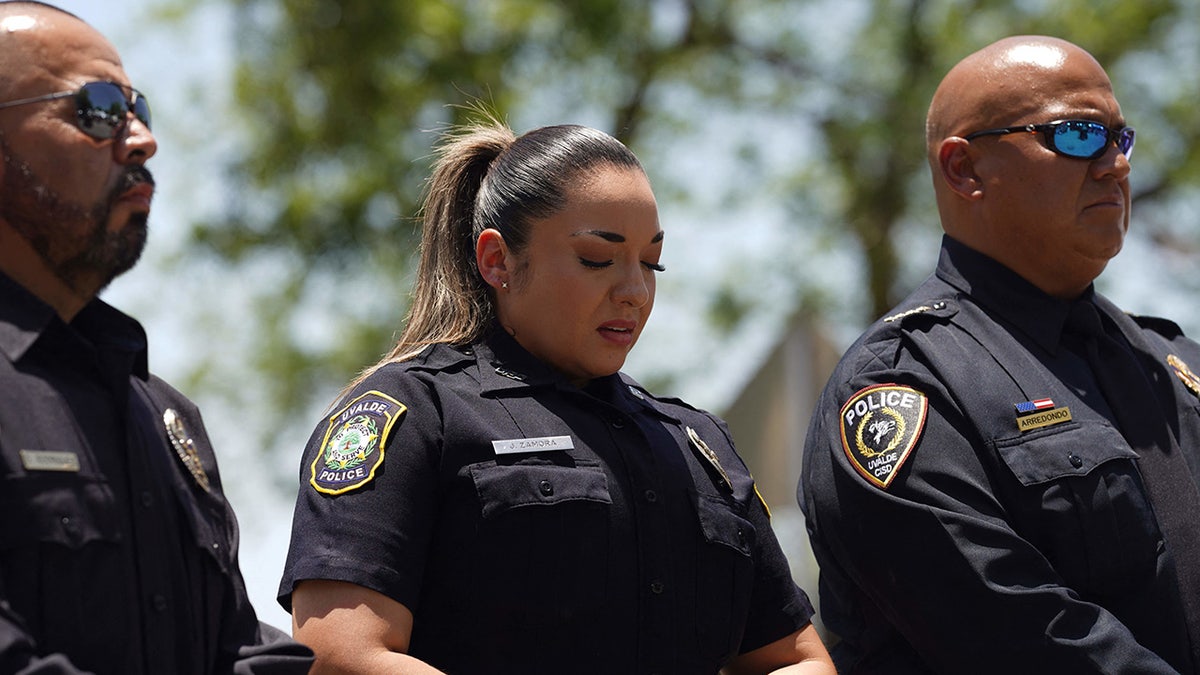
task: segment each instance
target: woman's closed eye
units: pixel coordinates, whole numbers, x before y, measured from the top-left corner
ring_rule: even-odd
[[[592,260],[585,258],[579,256],[579,261],[583,266],[594,269],[600,269],[609,267],[613,264],[613,260],[599,261]],[[665,266],[659,263],[650,262],[642,260],[641,264],[648,269],[657,272],[662,272],[666,270]]]

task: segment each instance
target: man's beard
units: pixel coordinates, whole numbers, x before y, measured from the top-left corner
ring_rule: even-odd
[[[105,199],[90,208],[65,201],[34,174],[27,163],[15,155],[1,137],[0,148],[3,152],[5,167],[0,192],[0,215],[25,239],[59,279],[77,294],[96,296],[116,277],[134,266],[144,249],[148,232],[148,214],[139,212],[131,214],[127,222],[115,232],[109,232],[107,226],[112,205],[121,195],[140,183],[155,184],[150,172],[142,166],[134,165],[127,168]]]

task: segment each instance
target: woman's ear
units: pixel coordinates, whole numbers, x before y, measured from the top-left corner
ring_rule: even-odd
[[[938,153],[938,163],[943,181],[951,191],[968,200],[978,199],[983,193],[983,181],[976,172],[973,154],[970,149],[970,142],[958,137],[951,137],[942,141]]]
[[[490,228],[484,230],[478,237],[476,245],[476,256],[478,269],[485,282],[497,290],[508,287],[509,279],[509,271],[507,266],[508,250],[502,235],[498,230]]]

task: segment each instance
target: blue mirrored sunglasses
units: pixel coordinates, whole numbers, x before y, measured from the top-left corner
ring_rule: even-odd
[[[1100,123],[1086,120],[1061,120],[1044,124],[1033,124],[977,131],[962,137],[968,141],[984,135],[1002,135],[1025,132],[1032,133],[1041,132],[1049,149],[1063,156],[1090,160],[1102,157],[1111,143],[1115,143],[1121,153],[1130,159],[1135,139],[1135,130],[1130,127],[1112,129]]]
[[[79,89],[1,103],[0,109],[70,97],[75,97],[77,118],[75,123],[81,131],[95,139],[106,140],[115,137],[126,122],[130,112],[149,129],[151,121],[150,108],[144,96],[135,89],[106,81],[97,81],[84,84]],[[131,92],[127,98],[125,91]]]

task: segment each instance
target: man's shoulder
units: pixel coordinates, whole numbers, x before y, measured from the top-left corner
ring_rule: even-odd
[[[191,400],[172,385],[154,373],[150,373],[145,381],[145,385],[151,394],[152,399],[168,407],[175,406],[194,410],[198,408]]]
[[[859,370],[865,363],[875,360],[896,362],[902,352],[911,349],[913,335],[918,334],[928,334],[950,324],[960,309],[959,300],[950,292],[940,292],[936,289],[919,289],[866,328],[844,354],[839,367]]]

